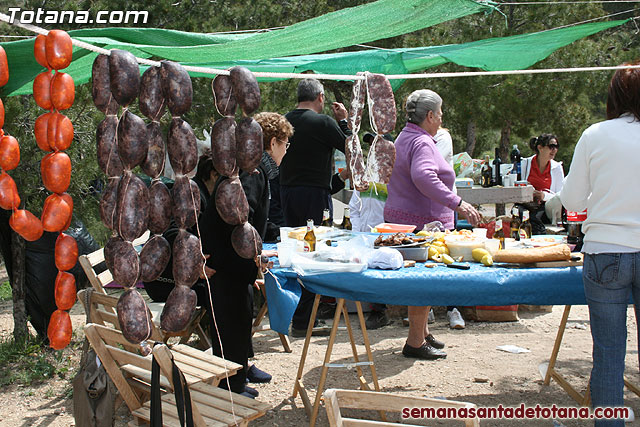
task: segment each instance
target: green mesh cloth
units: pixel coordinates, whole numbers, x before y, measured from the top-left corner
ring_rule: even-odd
[[[185,65],[224,69],[237,65],[243,65],[254,71],[292,73],[311,71],[318,73],[353,75],[364,70],[386,74],[403,74],[416,72],[449,62],[490,71],[524,69],[545,58],[559,48],[600,31],[623,24],[626,20],[597,23],[590,23],[554,30],[508,37],[487,39],[463,44],[387,50],[366,50],[354,52],[278,57],[249,60],[237,59],[243,55],[241,46],[238,55],[228,55],[235,60],[215,61],[207,54],[194,61],[181,61]],[[185,52],[191,49],[219,49],[242,43],[252,42],[268,34],[277,34],[293,27],[343,12],[339,11],[276,31],[268,33],[233,35],[207,35],[157,29],[107,29],[70,31],[72,37],[105,47],[129,50],[138,57],[149,58],[155,50],[170,52],[181,50]],[[10,66],[10,79],[2,94],[6,96],[32,93],[32,79],[43,70],[33,59],[33,39],[24,41],[4,43]],[[69,68],[64,70],[73,76],[76,85],[87,83],[91,75],[91,66],[96,54],[82,49],[74,49],[74,60]],[[214,77],[210,74],[189,73],[194,77]],[[392,2],[392,0],[382,0],[365,6]],[[403,81],[393,80],[392,84],[395,89]],[[154,42],[164,44],[152,47],[147,43]],[[439,0],[430,0],[435,4],[446,4]],[[185,47],[166,47],[183,43]],[[362,7],[347,9],[358,12]],[[141,72],[148,68],[141,65]],[[277,80],[261,78],[261,81]]]
[[[255,60],[320,52],[395,36],[475,13],[495,9],[486,1],[460,0],[379,0],[367,4],[330,13],[277,30],[265,33],[222,35],[197,34],[171,30],[134,28],[115,28],[75,30],[68,32],[72,37],[107,49],[116,48],[127,50],[142,58],[155,57],[193,63],[218,61],[250,59]],[[37,64],[33,56],[33,39],[14,42],[0,43],[5,49],[9,58],[10,80],[1,92],[3,96],[7,96],[31,93],[31,81],[44,69]],[[90,65],[96,55],[85,50],[74,48],[74,64],[64,71],[70,73],[77,84],[87,83],[90,76]]]
[[[153,55],[180,62],[200,62],[204,58],[211,62],[224,61],[230,58],[237,60],[270,58],[321,52],[401,35],[468,15],[494,9],[486,3],[467,0],[381,0],[355,7],[343,9],[292,25],[280,30],[262,33],[246,39],[234,41],[218,46],[197,46],[174,49],[167,49],[163,47],[144,47],[145,51]]]
[[[185,63],[185,65],[197,65],[211,68],[224,69],[237,65],[245,66],[253,71],[291,73],[301,73],[307,71],[318,73],[354,75],[359,71],[365,70],[385,74],[404,74],[418,72],[439,65],[451,62],[462,66],[478,68],[488,71],[511,70],[525,69],[542,60],[558,49],[580,39],[612,27],[624,24],[626,20],[598,23],[589,23],[560,29],[500,38],[495,38],[455,45],[451,45],[385,50],[369,50],[342,53],[309,55],[253,61],[248,60],[199,63]],[[400,81],[394,80],[391,84],[397,87]],[[194,76],[205,76],[205,74],[190,73]]]

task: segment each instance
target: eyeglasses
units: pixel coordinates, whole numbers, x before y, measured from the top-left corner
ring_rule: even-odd
[[[286,151],[290,146],[290,142],[289,142],[286,140],[278,140],[278,142],[284,145]]]
[[[549,144],[548,146],[550,150],[555,150],[553,149],[558,150],[559,148],[559,144]]]

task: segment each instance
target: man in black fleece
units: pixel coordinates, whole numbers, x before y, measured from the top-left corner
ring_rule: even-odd
[[[347,111],[343,104],[334,101],[331,107],[336,120],[322,113],[325,99],[323,86],[318,80],[310,78],[300,81],[297,92],[298,106],[285,116],[294,128],[294,135],[290,140],[291,145],[280,166],[281,201],[286,225],[292,227],[305,226],[308,219],[312,219],[317,226],[321,223],[324,209],[329,209],[331,218],[333,217],[333,207],[331,199],[332,165],[334,148],[345,153],[345,139],[351,132],[347,125]],[[301,298],[292,323],[292,336],[303,336],[308,324],[315,295],[303,288]]]

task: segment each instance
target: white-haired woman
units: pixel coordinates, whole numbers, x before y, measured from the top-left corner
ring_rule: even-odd
[[[451,166],[438,151],[434,138],[442,123],[442,99],[436,92],[424,89],[415,91],[409,95],[406,104],[408,122],[395,141],[396,159],[388,187],[388,197],[384,212],[385,221],[389,222],[415,225],[419,231],[428,222],[439,221],[448,229],[454,228],[454,211],[467,218],[473,226],[479,221],[480,215],[474,207],[464,201],[454,192],[455,174]],[[430,306],[409,306],[409,321],[410,319],[409,335],[403,350],[404,356],[430,360],[447,357],[442,349],[445,345],[429,333],[427,321]]]

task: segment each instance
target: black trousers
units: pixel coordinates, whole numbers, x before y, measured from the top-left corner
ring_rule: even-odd
[[[229,378],[229,387],[233,392],[240,393],[244,391],[246,380],[246,371],[248,367],[248,359],[253,353],[251,342],[251,334],[253,307],[251,288],[248,284],[235,281],[230,277],[215,273],[210,280],[212,291],[213,308],[217,330],[212,318],[210,322],[211,338],[214,355],[227,359],[242,365],[245,369],[240,369],[237,374]],[[228,388],[224,379],[219,386]],[[222,342],[222,350],[219,346]],[[209,306],[208,302],[205,306]]]
[[[329,209],[331,218],[333,215],[333,207],[329,190],[317,187],[297,186],[281,186],[281,201],[286,225],[290,227],[305,226],[307,219],[313,219],[315,226],[321,223],[324,209]],[[307,329],[313,305],[315,294],[307,290],[303,286],[301,298],[293,316],[292,327],[296,329]]]
[[[329,190],[318,187],[300,186],[281,186],[281,202],[286,226],[291,227],[305,226],[308,219],[313,219],[316,226],[321,224],[324,209],[329,209],[331,218],[333,215],[333,207]]]

